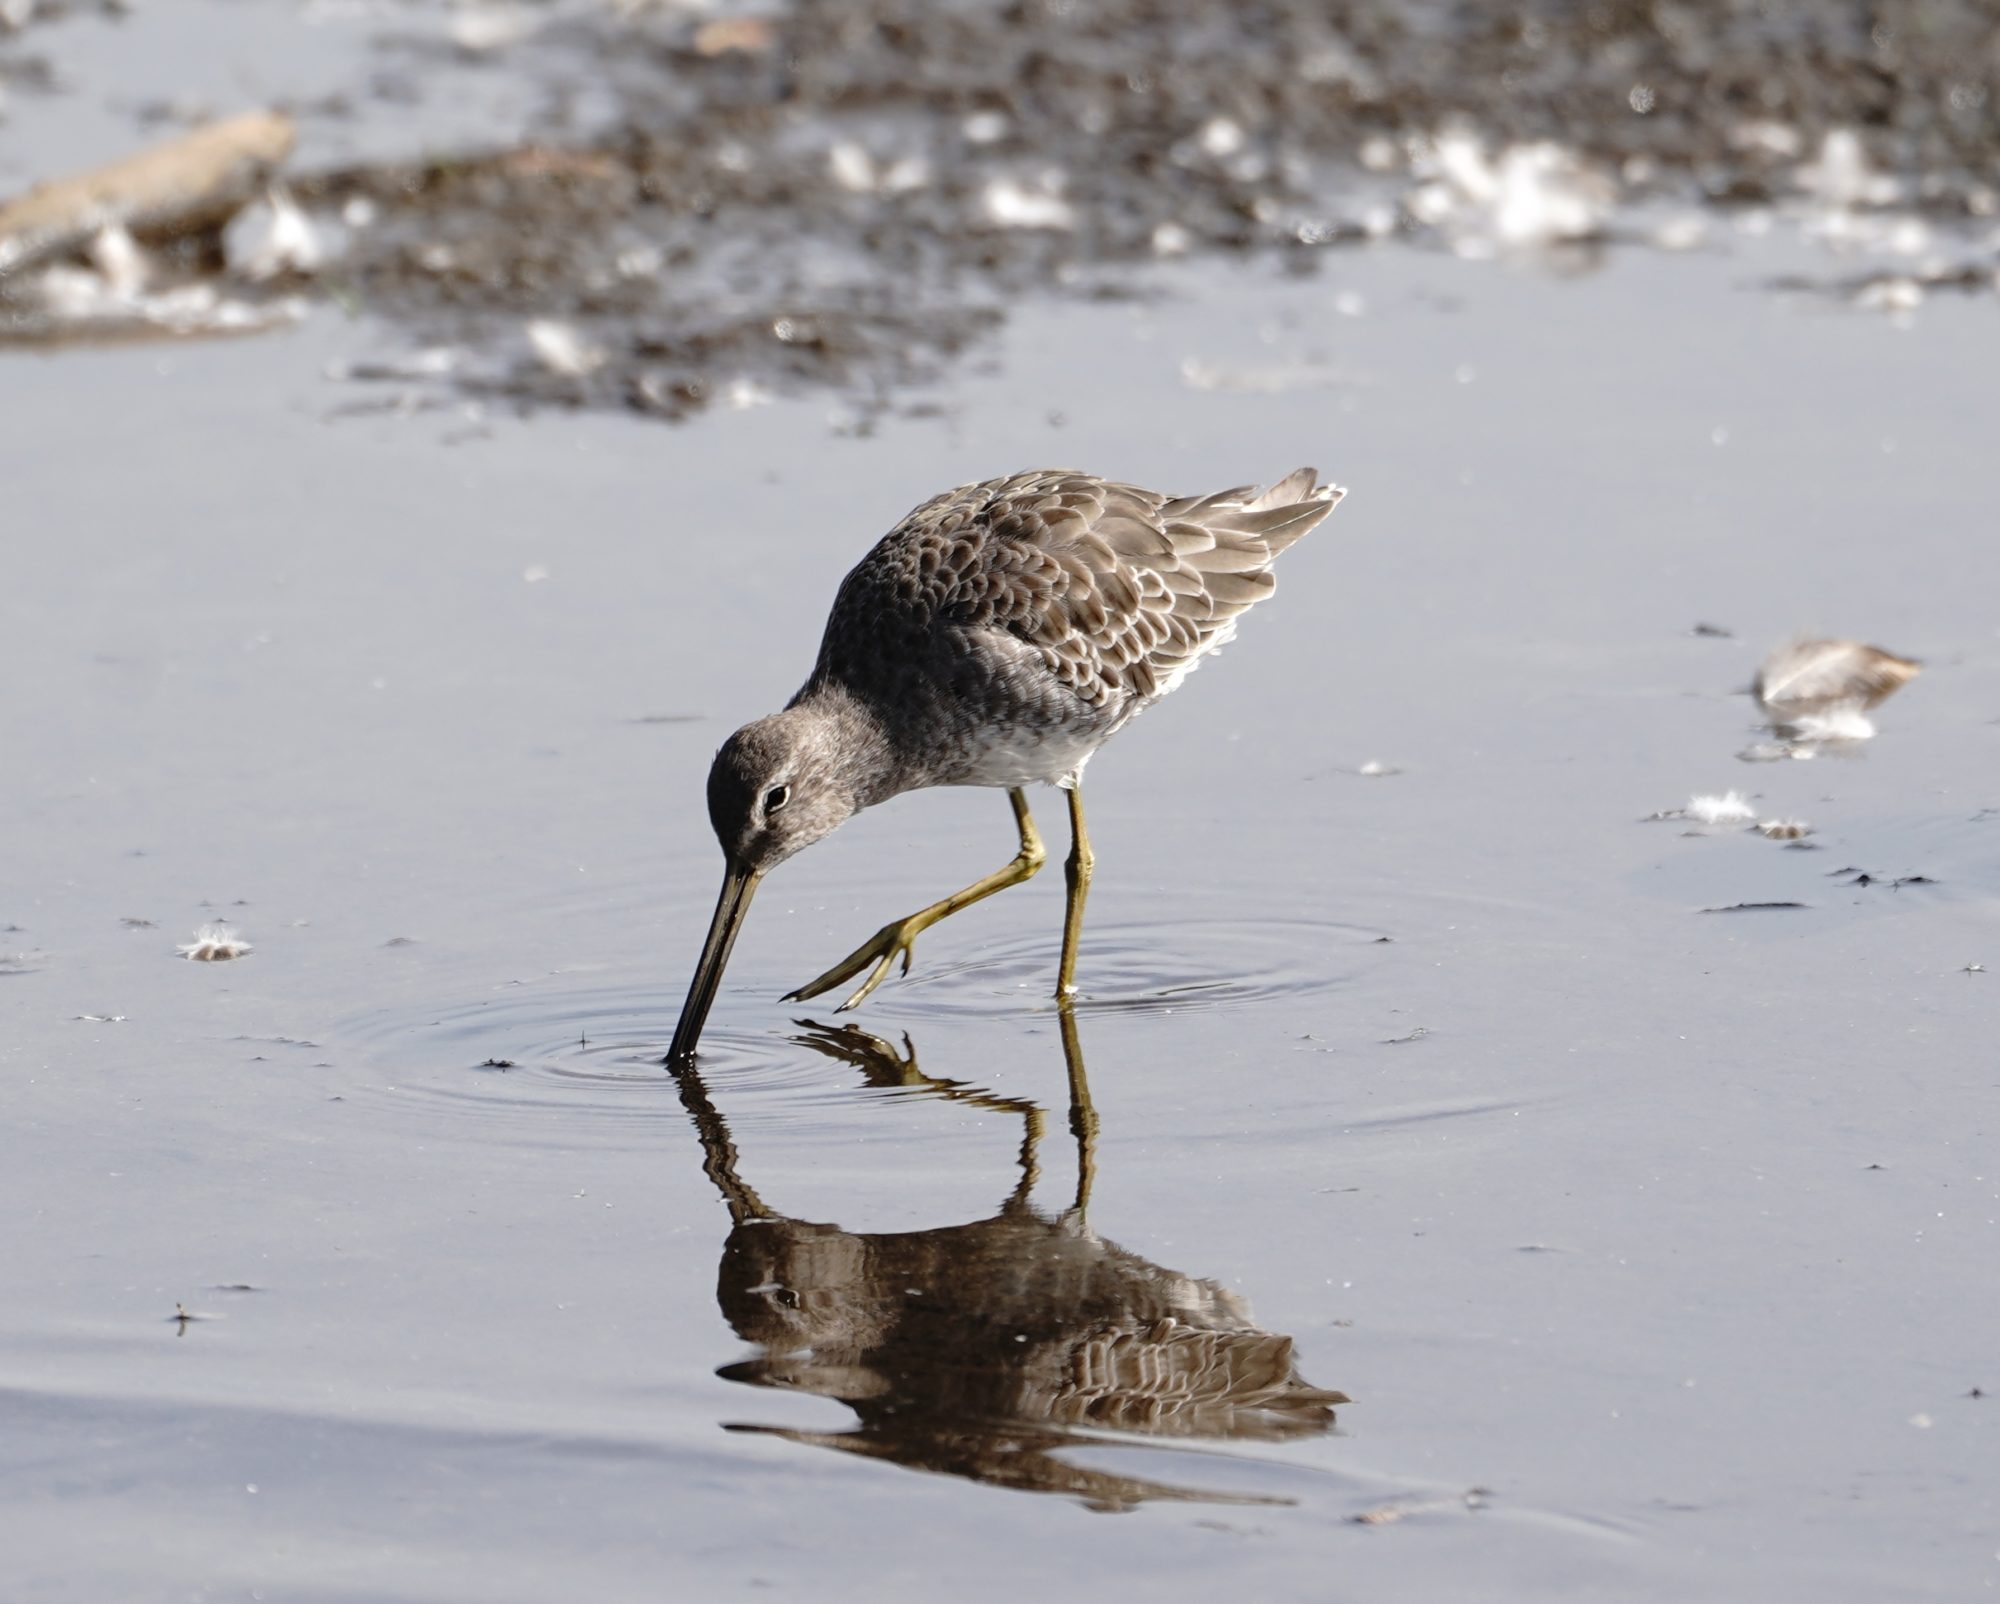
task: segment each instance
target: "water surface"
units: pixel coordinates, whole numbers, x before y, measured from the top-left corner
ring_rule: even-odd
[[[10,359],[0,374],[0,462],[11,490],[5,591],[5,1044],[2,1529],[16,1596],[467,1600],[753,1596],[803,1587],[828,1600],[1165,1590],[1174,1596],[1533,1597],[1963,1598],[1998,1582],[1992,1300],[1999,562],[1984,479],[1991,308],[1939,300],[1907,329],[1753,287],[1791,264],[1775,240],[1704,258],[1623,253],[1577,280],[1403,250],[1342,256],[1314,279],[1215,269],[1140,302],[1021,308],[991,362],[865,440],[835,432],[822,402],[785,403],[669,429],[611,418],[329,420],[335,323],[256,343]],[[942,486],[1047,461],[1190,490],[1316,465],[1354,489],[1230,648],[1092,765],[1093,891],[1078,1034],[1096,1121],[1084,1218],[1054,973],[1061,879],[1052,873],[942,925],[857,1018],[910,1072],[777,997],[881,924],[1004,860],[1012,830],[996,794],[918,794],[866,815],[774,877],[746,925],[694,1084],[657,1068],[715,889],[700,781],[716,743],[798,684],[838,576],[908,506]],[[1195,1433],[1062,1415],[1067,1351],[1034,1377],[981,1349],[1039,1308],[1028,1346],[1129,1324],[1266,1333],[1266,1376],[1352,1399]],[[1859,760],[1745,766],[1756,660],[1797,629],[1853,634],[1928,660]],[[1729,786],[1816,825],[1811,851],[1641,819]],[[947,1308],[899,1358],[885,1273],[916,1263]],[[173,946],[224,916],[256,945],[237,963],[184,963]],[[1189,385],[1187,362],[1314,379]],[[1087,1314],[1060,1282],[1070,1259],[1111,1288]],[[784,1291],[841,1327],[787,1328]]]

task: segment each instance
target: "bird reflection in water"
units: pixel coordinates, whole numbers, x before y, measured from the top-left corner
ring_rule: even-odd
[[[1124,1510],[1150,1499],[1252,1503],[1289,1502],[1181,1487],[1070,1462],[1060,1450],[1117,1448],[1139,1438],[1286,1440],[1329,1432],[1344,1394],[1312,1386],[1297,1374],[1292,1338],[1258,1328],[1237,1293],[1152,1263],[1096,1235],[1086,1223],[1097,1132],[1072,1011],[1059,1009],[1070,1082],[1070,1123],[1078,1148],[1078,1185],[1071,1205],[1050,1215],[1031,1204],[1046,1113],[1037,1105],[924,1074],[906,1037],[903,1053],[860,1029],[807,1025],[801,1043],[858,1068],[873,1086],[911,1088],[1023,1117],[1018,1182],[990,1219],[924,1231],[862,1234],[789,1217],[768,1206],[741,1178],[731,1134],[691,1063],[674,1071],[732,1223],[720,1266],[718,1300],[733,1329],[763,1352],[718,1372],[730,1380],[834,1398],[855,1411],[856,1424],[844,1431],[732,1426],[998,1486],[1071,1495],[1098,1509]]]

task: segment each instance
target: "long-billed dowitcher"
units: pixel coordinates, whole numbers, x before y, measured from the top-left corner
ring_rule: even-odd
[[[838,591],[813,673],[785,710],[740,728],[718,751],[708,779],[708,809],[727,861],[723,887],[670,1050],[670,1062],[692,1057],[745,911],[763,875],[864,808],[909,790],[947,784],[1006,788],[1018,828],[1019,850],[1006,866],[890,925],[786,999],[810,998],[869,971],[841,1009],[857,1007],[930,925],[1037,872],[1046,858],[1023,787],[1037,781],[1067,791],[1072,837],[1057,996],[1072,994],[1084,903],[1094,861],[1085,826],[1079,779],[1092,753],[1135,715],[1176,688],[1201,659],[1232,639],[1239,615],[1274,591],[1273,557],[1324,519],[1345,492],[1302,467],[1258,494],[1250,487],[1176,498],[1068,470],[1038,470],[950,490],[916,508],[853,568]]]

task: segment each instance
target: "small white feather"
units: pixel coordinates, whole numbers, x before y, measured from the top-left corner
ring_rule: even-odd
[[[1693,795],[1684,812],[1684,816],[1694,822],[1710,825],[1744,823],[1755,819],[1755,811],[1738,792],[1732,790],[1720,795]]]
[[[246,955],[253,950],[252,944],[238,935],[231,927],[220,923],[210,923],[199,927],[192,942],[178,945],[177,951],[179,955],[192,961],[208,962],[233,960]]]

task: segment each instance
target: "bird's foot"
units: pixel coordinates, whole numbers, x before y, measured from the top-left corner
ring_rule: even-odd
[[[806,984],[784,996],[783,1001],[803,1001],[822,994],[845,982],[872,964],[872,970],[859,987],[836,1008],[837,1013],[856,1009],[887,977],[891,966],[899,953],[902,959],[902,973],[908,975],[915,937],[927,926],[906,918],[887,925],[836,965]]]

